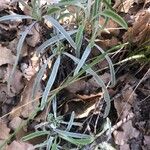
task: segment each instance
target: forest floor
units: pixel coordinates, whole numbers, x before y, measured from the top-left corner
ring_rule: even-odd
[[[128,30],[121,30],[114,21],[110,20],[106,26],[107,32],[102,32],[96,42],[102,49],[106,51],[114,46],[128,42],[131,44],[109,54],[114,65],[116,77],[116,84],[112,87],[108,87],[109,94],[111,99],[111,108],[108,117],[111,124],[111,138],[107,141],[108,135],[98,136],[94,143],[87,145],[82,148],[85,150],[94,149],[98,144],[106,142],[110,146],[120,150],[146,150],[150,149],[150,63],[150,0],[143,0],[134,2],[133,0],[124,0],[123,6],[116,1],[113,7],[124,19],[127,23],[129,27]],[[35,127],[45,122],[48,112],[52,111],[50,104],[42,111],[41,111],[22,128],[17,131],[13,137],[9,139],[15,130],[18,129],[20,124],[27,120],[30,114],[34,111],[41,101],[40,97],[46,85],[51,63],[49,67],[46,72],[43,80],[40,84],[40,89],[35,96],[35,101],[31,101],[30,97],[32,93],[33,84],[42,61],[47,58],[48,52],[39,62],[39,59],[35,54],[37,47],[48,38],[52,29],[44,25],[37,24],[28,34],[24,43],[14,75],[13,79],[10,83],[10,90],[8,90],[9,77],[12,71],[17,55],[16,47],[21,33],[25,30],[27,26],[31,22],[18,20],[16,21],[10,21],[0,22],[0,145],[4,143],[7,140],[3,148],[7,150],[17,150],[21,149],[26,150],[43,141],[43,137],[31,140],[28,142],[24,142],[20,139],[35,130]],[[57,114],[63,117],[66,122],[73,110],[75,113],[75,121],[82,125],[72,128],[73,132],[84,133],[96,135],[102,128],[107,119],[103,117],[105,105],[103,98],[103,92],[91,76],[81,76],[83,77],[61,90],[57,96]],[[58,87],[63,80],[68,76],[75,66],[70,60],[71,59],[64,58],[61,63],[57,77],[53,88]],[[14,4],[7,0],[6,1],[0,0],[0,17],[13,13],[22,14],[26,14],[27,11],[14,2]],[[99,70],[99,74],[106,85],[109,83],[111,76],[108,68],[108,64],[106,60],[103,60],[95,66],[96,70]],[[94,48],[89,57],[91,59],[98,55],[100,53]],[[71,27],[68,25],[64,25],[64,28]],[[99,23],[103,23],[104,19],[101,19]],[[85,46],[87,42],[85,39]]]

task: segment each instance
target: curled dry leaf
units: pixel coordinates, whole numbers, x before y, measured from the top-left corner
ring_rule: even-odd
[[[11,50],[10,50],[5,47],[3,47],[0,43],[0,66],[6,64],[14,64],[15,60],[16,57],[12,54]]]
[[[34,150],[34,146],[33,145],[26,142],[18,141],[14,141],[5,149],[8,150]]]

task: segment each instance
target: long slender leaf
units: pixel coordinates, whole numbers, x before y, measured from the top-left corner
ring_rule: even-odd
[[[40,46],[38,47],[36,51],[37,51],[37,55],[40,53],[44,53],[46,48],[51,45],[65,38],[62,34],[59,34],[46,41]],[[68,34],[71,35],[76,33],[78,31],[76,30],[72,31],[68,31]]]
[[[35,132],[23,137],[22,139],[23,141],[27,141],[34,138],[44,135],[48,135],[50,133],[47,131],[37,131]]]
[[[115,73],[114,67],[112,62],[109,56],[106,54],[105,57],[109,65],[111,76],[111,86],[114,86],[116,82]],[[103,54],[106,52],[100,47],[96,44],[93,45]]]
[[[89,138],[77,139],[69,137],[65,135],[59,135],[61,138],[67,141],[69,141],[69,142],[78,146],[81,145],[86,145],[92,143],[94,140],[94,138],[90,137]]]
[[[69,131],[71,128],[72,127],[75,115],[74,110],[71,115],[70,120],[69,119],[68,125],[66,129],[66,131]]]
[[[21,52],[23,45],[23,44],[28,33],[32,28],[35,24],[37,22],[33,22],[30,26],[26,28],[26,29],[22,34],[17,45],[17,55],[14,66],[13,67],[13,68],[8,81],[8,90],[10,90],[10,87],[13,76],[18,63]]]
[[[51,74],[49,78],[44,92],[42,97],[41,104],[41,110],[43,110],[45,106],[47,101],[48,95],[51,89],[56,77],[60,63],[60,55],[59,55],[56,60],[53,66],[53,68]]]
[[[17,20],[16,21],[19,19],[32,19],[32,17],[24,15],[5,15],[7,16],[0,17],[0,22],[3,21],[11,20],[9,21],[13,20]]]
[[[121,26],[126,29],[128,28],[128,25],[127,24],[122,17],[117,14],[113,11],[109,9],[105,9],[101,14],[102,15],[108,17],[112,19],[116,22]]]
[[[61,34],[62,32],[62,34],[74,49],[76,49],[76,45],[72,38],[70,36],[65,29],[61,26],[57,20],[50,16],[44,16],[45,19],[52,23],[52,25],[60,31]]]
[[[65,131],[57,129],[55,129],[53,130],[59,134],[64,135],[75,138],[90,138],[91,136],[90,135],[77,133]]]
[[[80,57],[80,51],[82,43],[83,36],[84,26],[85,25],[80,25],[77,32],[75,42],[77,46],[76,53],[76,55],[79,59]]]
[[[86,48],[79,62],[78,63],[78,64],[74,72],[74,76],[77,75],[80,70],[85,63],[85,62],[89,55],[91,51],[91,44],[89,44]]]
[[[50,137],[47,141],[47,145],[46,149],[49,150],[51,150],[53,139],[54,141],[54,137]]]

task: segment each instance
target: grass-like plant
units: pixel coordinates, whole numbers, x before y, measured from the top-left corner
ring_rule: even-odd
[[[63,89],[80,77],[86,72],[87,75],[92,75],[95,80],[99,85],[101,87],[104,94],[104,99],[106,102],[106,106],[104,114],[104,118],[108,116],[110,108],[110,97],[106,86],[103,81],[98,74],[94,71],[92,67],[97,63],[104,59],[108,61],[111,77],[110,86],[115,85],[115,73],[112,61],[106,52],[100,47],[96,45],[95,40],[100,31],[104,29],[107,23],[110,18],[112,19],[125,29],[127,29],[127,25],[125,21],[111,9],[111,0],[105,0],[104,1],[98,0],[62,0],[52,5],[48,4],[40,7],[40,0],[31,0],[31,4],[29,6],[21,0],[19,2],[30,10],[31,14],[30,16],[17,14],[13,15],[4,16],[0,18],[0,22],[6,21],[6,20],[29,19],[33,21],[26,29],[22,34],[17,45],[17,57],[11,73],[10,78],[8,82],[8,89],[10,89],[11,81],[18,63],[22,48],[26,37],[35,24],[40,23],[48,22],[53,25],[53,30],[52,37],[46,41],[41,44],[36,50],[37,55],[42,55],[46,52],[48,47],[52,47],[51,51],[51,55],[41,67],[37,74],[33,87],[32,96],[32,100],[33,100],[37,89],[43,76],[46,69],[49,61],[53,60],[53,64],[51,68],[51,72],[41,99],[41,104],[35,111],[28,119],[27,121],[34,118],[38,111],[43,110],[48,103],[53,100],[53,115],[52,113],[47,116],[47,121],[43,124],[40,125],[35,132],[23,138],[23,140],[28,140],[38,136],[47,135],[47,140],[42,144],[35,146],[38,147],[47,147],[47,149],[57,149],[61,146],[59,144],[61,139],[65,140],[75,145],[80,146],[86,145],[93,142],[94,138],[92,136],[83,134],[75,133],[70,132],[71,126],[75,124],[74,121],[73,112],[70,120],[66,129],[62,130],[60,129],[60,125],[64,123],[61,117],[57,116],[56,101],[57,94]],[[73,61],[76,66],[69,78],[65,79],[63,83],[61,83],[59,87],[55,89],[52,88],[56,79],[63,56],[69,57]],[[67,14],[74,16],[76,19],[76,23],[78,28],[70,31],[66,31],[64,27],[60,24],[59,20],[63,19]],[[91,52],[94,47],[98,49],[102,54],[96,57],[92,62],[88,63],[87,61],[89,56]],[[88,42],[87,47],[83,50],[82,46],[84,37],[90,25],[90,38],[85,38]],[[75,55],[68,52],[65,48],[64,44],[64,40],[68,42],[75,54]],[[100,17],[105,17],[105,22],[103,25],[99,24]],[[69,12],[69,7],[74,7],[76,12]],[[42,128],[42,131],[38,131],[38,128]],[[45,126],[49,128],[45,131]],[[19,130],[18,129],[13,135]]]

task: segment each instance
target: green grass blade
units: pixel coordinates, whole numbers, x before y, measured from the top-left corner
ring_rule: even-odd
[[[52,102],[52,106],[54,115],[55,120],[57,117],[57,103],[56,96],[54,96],[54,98]]]
[[[53,68],[51,74],[49,78],[44,92],[42,97],[41,104],[41,110],[43,110],[45,106],[47,101],[48,95],[51,89],[57,75],[58,70],[60,63],[60,55],[59,55],[56,60],[53,66]]]
[[[74,77],[77,73],[78,75],[78,73],[85,63],[85,62],[89,55],[91,51],[91,44],[89,44],[86,48],[79,62],[78,63],[78,64],[74,72]]]
[[[65,29],[61,26],[57,20],[50,16],[44,16],[45,19],[52,23],[52,25],[56,28],[58,29],[56,30],[60,30],[59,31],[66,39],[74,49],[76,49],[76,45],[72,38],[70,36]]]
[[[59,135],[61,138],[73,144],[78,146],[81,145],[83,146],[91,143],[94,141],[94,138],[90,136],[89,138],[85,138],[81,139],[80,137],[80,139],[76,139],[71,137],[69,137],[65,135]]]
[[[53,130],[59,134],[64,135],[75,138],[89,138],[90,136],[86,134],[82,134],[78,133],[70,132],[57,129],[55,129]]]
[[[51,150],[53,139],[54,141],[54,137],[50,137],[47,141],[47,143],[46,150]]]
[[[30,26],[26,28],[26,29],[22,34],[17,45],[17,54],[16,58],[15,63],[13,66],[13,68],[8,81],[8,90],[10,90],[11,81],[12,81],[14,73],[18,63],[21,52],[23,45],[23,44],[28,33],[32,28],[35,24],[37,22],[33,22]]]
[[[72,112],[70,119],[68,123],[68,125],[66,129],[66,131],[69,131],[71,128],[72,127],[75,116],[75,114],[76,113]]]
[[[34,138],[44,135],[48,135],[50,133],[47,131],[37,131],[35,132],[23,137],[22,139],[23,141],[27,141]]]
[[[77,32],[75,42],[77,46],[76,53],[77,58],[80,58],[80,51],[82,43],[83,37],[84,25],[80,25]]]
[[[32,19],[32,17],[24,15],[5,15],[7,16],[0,17],[0,22],[5,21],[12,20],[25,19]]]
[[[109,65],[111,76],[111,86],[114,86],[116,83],[115,72],[113,64],[109,56],[108,56],[106,53],[105,58],[107,61]],[[106,52],[100,47],[96,44],[93,45],[103,54]]]
[[[37,55],[41,53],[44,53],[46,48],[51,45],[65,38],[64,37],[62,34],[59,34],[46,41],[40,46],[38,47],[36,51],[37,51]],[[67,33],[70,35],[74,34],[78,31],[76,30],[72,31],[68,31]]]
[[[122,17],[117,14],[113,11],[109,9],[106,9],[100,14],[106,17],[108,17],[112,19],[125,29],[128,29],[128,25],[127,24]]]

